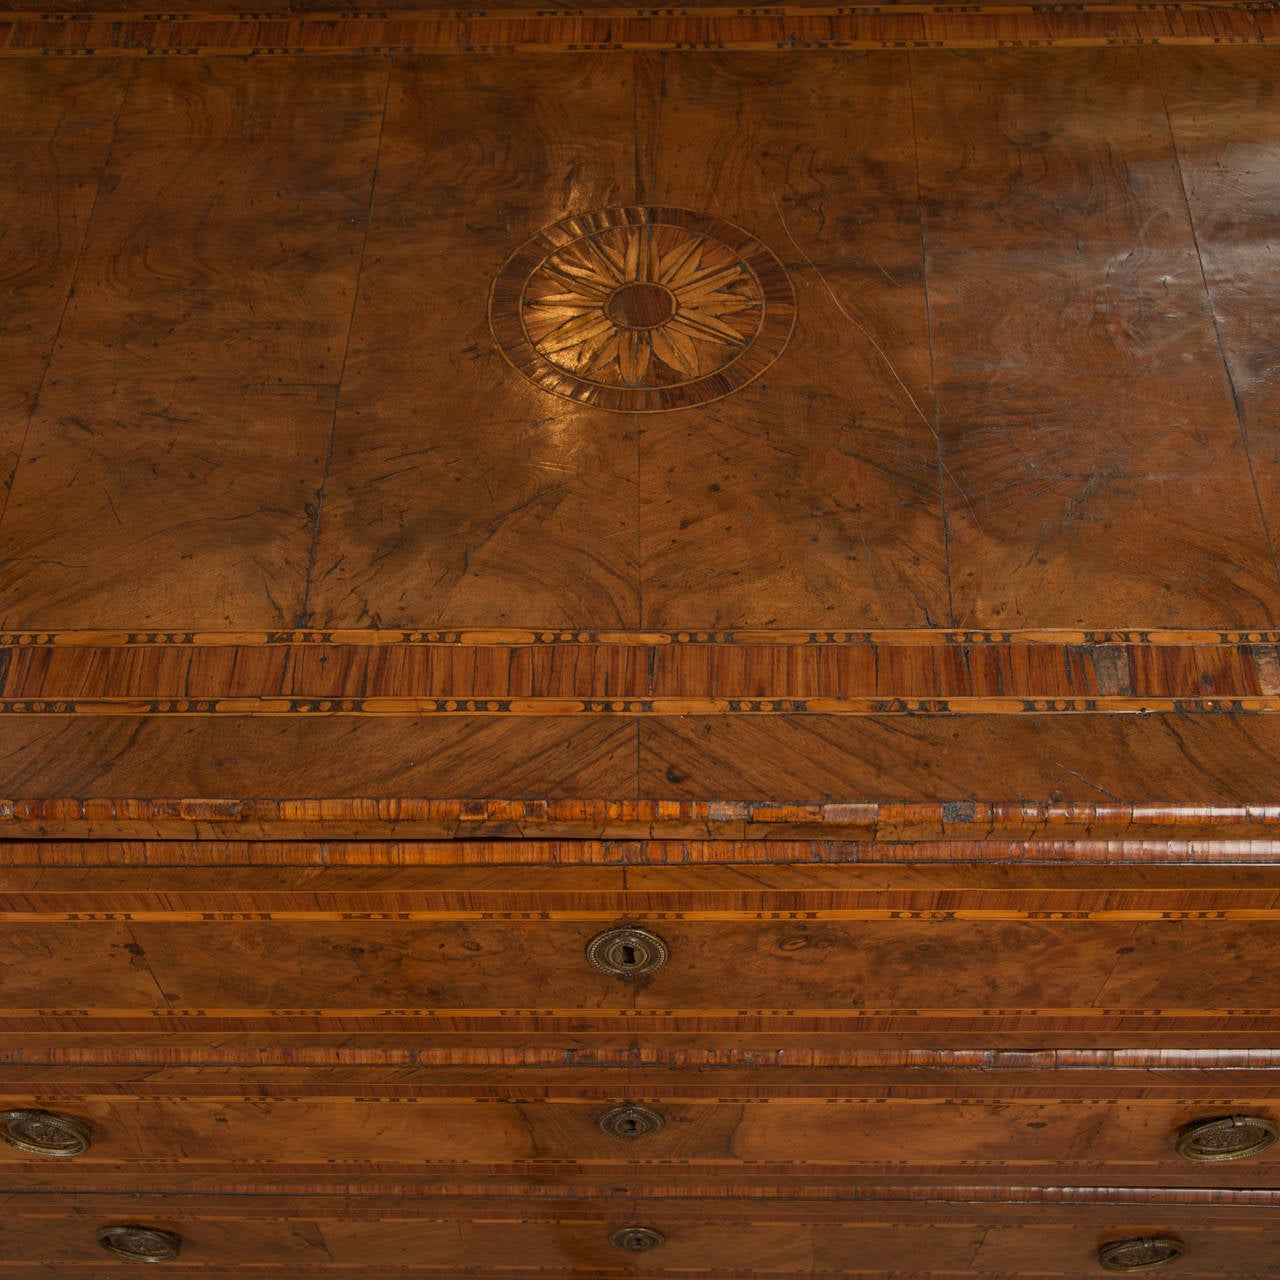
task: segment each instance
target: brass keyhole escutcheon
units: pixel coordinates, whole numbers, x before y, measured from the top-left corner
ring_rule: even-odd
[[[89,1126],[80,1119],[36,1109],[0,1111],[0,1140],[24,1152],[51,1157],[68,1158],[84,1154],[92,1144]]]
[[[1186,1250],[1185,1242],[1173,1237],[1136,1237],[1103,1244],[1098,1250],[1098,1261],[1104,1269],[1117,1272],[1134,1272],[1152,1270],[1175,1262]]]
[[[1280,1126],[1263,1116],[1237,1115],[1194,1121],[1180,1130],[1176,1140],[1176,1150],[1182,1158],[1195,1162],[1221,1162],[1245,1159],[1258,1154],[1272,1146],[1280,1137]]]
[[[154,1263],[175,1260],[180,1254],[182,1238],[173,1232],[131,1224],[119,1224],[101,1228],[96,1233],[96,1239],[102,1248],[117,1257],[131,1261]]]
[[[633,1253],[645,1252],[659,1247],[665,1243],[665,1236],[660,1232],[644,1226],[629,1226],[614,1231],[609,1238],[610,1245],[620,1250]]]
[[[605,931],[592,938],[587,945],[586,955],[593,967],[612,976],[631,978],[654,972],[665,963],[669,955],[668,947],[660,937],[645,929],[629,926],[620,926]]]
[[[636,1104],[624,1104],[609,1109],[597,1117],[597,1124],[604,1133],[625,1140],[635,1140],[660,1131],[666,1122],[661,1114],[649,1108]]]

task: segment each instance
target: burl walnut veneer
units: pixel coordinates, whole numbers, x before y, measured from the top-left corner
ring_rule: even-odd
[[[0,13],[0,1280],[182,1274],[213,1280],[624,1280],[1075,1277],[1160,1268],[1185,1278],[1280,1276],[1280,359],[1280,22],[1273,4],[926,5],[350,11],[148,10]]]

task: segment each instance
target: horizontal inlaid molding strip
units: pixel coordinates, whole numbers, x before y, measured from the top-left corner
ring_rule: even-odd
[[[670,836],[752,839],[778,833],[793,838],[811,831],[816,838],[850,837],[863,840],[1065,839],[1069,837],[1097,840],[1134,831],[1158,830],[1172,837],[1194,835],[1207,842],[1195,860],[1212,860],[1222,842],[1242,838],[1248,843],[1236,852],[1246,861],[1274,863],[1280,850],[1280,804],[1069,803],[943,801],[907,803],[716,800],[340,798],[334,799],[56,797],[0,800],[0,822],[10,822],[12,834],[105,838],[122,830],[185,835],[196,829],[204,839],[225,828],[237,838],[289,833],[359,839],[375,828],[380,836],[462,838],[565,835],[595,837],[607,831],[612,838]],[[879,844],[868,860],[882,860]]]
[[[276,842],[150,840],[64,840],[39,842],[0,839],[0,868],[189,869],[194,867],[359,868],[468,866],[613,867],[819,863],[830,865],[947,863],[1017,863],[1082,866],[1191,865],[1202,866],[1275,865],[1280,856],[1280,839],[980,840],[976,839],[895,841],[758,839],[600,840],[585,838],[477,841],[464,830],[455,839],[394,841],[289,839]]]
[[[1117,697],[1050,699],[1001,698],[769,699],[670,698],[666,699],[430,699],[424,698],[294,699],[241,697],[220,699],[0,699],[0,715],[187,716],[295,716],[302,715],[405,716],[479,716],[561,717],[583,715],[654,716],[794,715],[855,716],[1078,714],[1272,714],[1280,712],[1280,698],[1133,698]]]
[[[1021,1050],[989,1049],[910,1049],[845,1046],[774,1049],[701,1047],[687,1048],[596,1046],[564,1047],[457,1045],[342,1047],[266,1043],[255,1046],[119,1044],[101,1047],[51,1044],[46,1040],[32,1046],[0,1045],[0,1066],[11,1069],[25,1066],[116,1070],[122,1066],[159,1070],[164,1068],[219,1067],[239,1070],[333,1068],[382,1070],[386,1068],[496,1067],[539,1071],[575,1068],[664,1071],[677,1066],[737,1071],[745,1069],[839,1069],[1000,1072],[1083,1071],[1165,1072],[1280,1071],[1280,1048],[1112,1048]],[[1134,1082],[1140,1089],[1157,1088],[1160,1082],[1140,1074]],[[42,1076],[38,1083],[42,1092],[55,1083]],[[1228,1086],[1211,1078],[1211,1087],[1221,1090]],[[199,1092],[185,1074],[182,1081]],[[1242,1077],[1231,1085],[1249,1083]]]
[[[550,1211],[540,1210],[535,1221],[544,1224],[598,1221],[619,1211],[609,1203],[637,1199],[667,1201],[662,1210],[669,1221],[701,1225],[709,1221],[740,1222],[730,1207],[734,1201],[779,1202],[752,1212],[785,1225],[822,1207],[825,1220],[840,1223],[842,1207],[848,1202],[916,1204],[951,1203],[963,1210],[973,1203],[1076,1205],[1080,1204],[1189,1205],[1273,1209],[1280,1205],[1280,1189],[1065,1185],[953,1182],[914,1185],[869,1183],[776,1188],[731,1182],[690,1194],[689,1185],[676,1182],[621,1187],[545,1185],[523,1180],[510,1185],[478,1184],[453,1186],[424,1205],[420,1183],[383,1181],[362,1186],[359,1200],[348,1198],[345,1188],[322,1183],[307,1187],[256,1182],[254,1194],[230,1203],[222,1188],[212,1193],[175,1187],[176,1204],[164,1215],[181,1214],[182,1221],[235,1221],[267,1218],[290,1222],[326,1221],[499,1222],[524,1221],[523,1204],[530,1197],[557,1202]],[[97,1213],[120,1202],[108,1193],[86,1191],[69,1209],[65,1192],[34,1189],[12,1199],[6,1210],[14,1221]],[[1196,1221],[1275,1232],[1272,1219],[1266,1215],[1216,1216]],[[545,1275],[564,1280],[564,1266],[554,1270],[531,1267],[511,1271],[466,1269],[469,1277]],[[255,1267],[239,1264],[233,1274],[297,1275],[295,1267]],[[317,1274],[366,1277],[383,1273],[326,1264]],[[750,1274],[807,1280],[810,1270],[756,1271]],[[680,1268],[679,1277],[724,1277],[731,1272]],[[634,1266],[614,1272],[593,1265],[590,1274],[635,1278]],[[1036,1222],[1078,1232],[1079,1219]],[[921,1272],[877,1272],[877,1278],[902,1275],[905,1280],[919,1280]],[[991,1273],[931,1271],[927,1274],[960,1278]],[[203,1265],[177,1274],[228,1274]],[[385,1274],[400,1277],[414,1264],[401,1262]],[[332,1211],[311,1196],[337,1196]],[[874,1229],[881,1224],[858,1218],[847,1225]],[[441,1276],[457,1276],[457,1266],[440,1270]],[[1234,1273],[1252,1280],[1259,1272]],[[823,1269],[822,1277],[845,1274]],[[727,1218],[717,1218],[722,1204]]]
[[[473,647],[553,645],[590,645],[636,647],[679,645],[759,645],[791,648],[814,645],[858,645],[936,647],[984,645],[1131,646],[1280,646],[1280,628],[1025,628],[1003,629],[941,628],[815,629],[797,628],[667,629],[447,627],[388,629],[293,629],[249,631],[92,629],[0,630],[0,649],[63,647],[107,648],[141,646],[230,647],[335,645],[353,647],[420,646]]]
[[[500,1030],[514,1030],[526,1020],[534,1031],[554,1030],[557,1020],[576,1024],[582,1034],[600,1034],[609,1022],[646,1029],[685,1030],[683,1025],[670,1027],[665,1024],[696,1024],[700,1030],[718,1024],[768,1024],[783,1032],[799,1029],[788,1025],[793,1022],[853,1027],[887,1020],[898,1021],[985,1023],[1104,1022],[1122,1020],[1167,1030],[1203,1022],[1225,1025],[1244,1019],[1264,1023],[1263,1031],[1280,1027],[1280,1007],[1221,1008],[1027,1007],[990,1008],[980,1007],[742,1007],[638,1008],[570,1005],[563,1007],[464,1007],[458,1006],[389,1008],[385,1004],[372,1006],[279,1008],[147,1007],[0,1007],[0,1025],[55,1018],[68,1027],[96,1022],[140,1023],[155,1026],[242,1023],[365,1023],[365,1030],[377,1033],[417,1022],[438,1023],[466,1032],[467,1024],[500,1024]],[[585,1015],[591,1016],[590,1032],[580,1027]]]
[[[668,910],[626,909],[628,923],[680,922],[684,923],[833,922],[880,924],[911,922],[1009,923],[1018,922],[1158,923],[1213,922],[1280,922],[1280,908],[1126,909],[1034,909],[969,907],[952,909],[795,908],[790,910],[708,909]],[[235,924],[277,922],[307,925],[343,922],[378,923],[458,923],[462,922],[593,923],[616,921],[622,912],[618,907],[602,910],[539,908],[500,910],[382,910],[375,908],[364,910],[225,910],[212,905],[206,909],[190,908],[111,910],[0,910],[3,925],[68,923],[86,925],[117,923],[164,924]]]
[[[0,633],[0,713],[22,715],[220,716],[648,716],[805,715],[843,716],[1193,713],[1273,714],[1280,710],[1280,632],[984,632],[965,631],[781,632],[487,632],[459,631],[265,633],[220,636],[210,633]]]
[[[475,10],[289,14],[273,13],[14,13],[0,16],[0,56],[170,56],[440,53],[587,52],[629,50],[879,50],[1255,44],[1280,43],[1280,17],[1272,3],[1207,3],[1192,7],[1173,4],[1105,4],[796,6]]]

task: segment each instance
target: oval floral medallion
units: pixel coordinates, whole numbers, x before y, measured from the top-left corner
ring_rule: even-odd
[[[511,364],[542,390],[596,407],[621,412],[654,412],[691,407],[732,394],[764,371],[784,350],[795,324],[795,295],[785,270],[770,250],[745,231],[721,219],[670,207],[625,206],[569,217],[542,230],[513,254],[493,283],[489,319],[497,344]]]

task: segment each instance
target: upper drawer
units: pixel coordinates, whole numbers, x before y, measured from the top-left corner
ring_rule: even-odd
[[[1272,868],[1042,868],[666,867],[600,868],[289,869],[185,868],[5,871],[0,887],[0,1030],[11,1036],[78,1033],[479,1035],[496,1044],[603,1040],[614,1045],[677,1036],[767,1044],[778,1035],[961,1044],[1251,1045],[1280,1030],[1280,873]],[[590,947],[618,926],[617,946]]]
[[[247,903],[241,919],[192,920],[138,912],[130,920],[15,921],[0,934],[0,1028],[8,1032],[46,1030],[359,1030],[449,1027],[515,1033],[567,1031],[601,1034],[746,1031],[963,1033],[982,1041],[1041,1032],[1072,1036],[1120,1033],[1121,1041],[1253,1038],[1280,1030],[1280,956],[1273,920],[1221,919],[1009,918],[850,918],[819,910],[789,920],[654,920],[639,912],[628,919],[661,937],[669,956],[658,972],[635,978],[608,976],[588,963],[587,946],[607,920],[458,919],[425,911],[421,919],[353,919],[316,911],[265,919]]]

